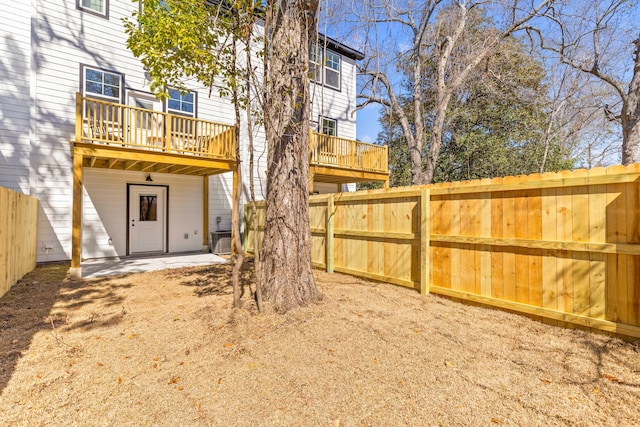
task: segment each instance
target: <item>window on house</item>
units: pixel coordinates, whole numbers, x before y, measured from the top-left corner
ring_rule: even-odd
[[[122,131],[119,126],[122,121],[122,109],[119,105],[122,101],[123,77],[121,74],[89,67],[82,66],[82,76],[83,80],[82,89],[83,96],[94,99],[93,101],[86,99],[84,103],[84,116],[88,125],[87,132],[90,137],[94,138],[110,140],[117,140],[122,138]]]
[[[315,44],[312,44],[310,52],[309,65],[309,75],[311,79],[319,83],[323,83],[327,86],[335,89],[340,90],[341,84],[341,56],[338,54]]]
[[[171,129],[174,134],[188,135],[192,135],[196,132],[195,124],[196,126],[195,120],[190,120],[190,118],[195,118],[196,94],[193,92],[186,92],[182,93],[176,89],[169,89],[169,97],[166,102],[166,111],[173,115],[171,119]]]
[[[325,135],[333,136],[337,136],[337,121],[329,118],[322,117],[320,121],[321,127],[321,133]]]
[[[182,93],[178,90],[174,89],[169,89],[169,97],[167,101],[167,111],[171,113],[183,115],[193,117],[195,116],[195,100],[194,93],[190,92],[186,92]]]
[[[86,11],[107,17],[108,17],[108,0],[77,0],[77,8],[81,10]]]
[[[119,103],[122,98],[122,75],[120,74],[92,68],[86,67],[84,69],[84,95],[87,96],[99,98]]]

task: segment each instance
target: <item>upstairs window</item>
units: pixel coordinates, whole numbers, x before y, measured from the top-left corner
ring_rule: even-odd
[[[169,89],[169,97],[167,100],[167,112],[191,117],[195,117],[195,97],[193,92],[186,92],[182,93],[178,90],[174,89]]]
[[[310,52],[309,63],[309,74],[310,78],[318,83],[323,83],[327,86],[340,91],[341,85],[341,55],[332,51],[325,49],[321,46],[314,44],[312,44]]]
[[[323,117],[321,117],[320,122],[320,126],[321,126],[320,130],[322,134],[332,136],[337,136],[337,122],[336,120]]]
[[[77,9],[108,18],[108,0],[77,0]]]
[[[84,67],[83,77],[84,75],[84,95],[114,102],[120,103],[122,98],[122,75],[117,73],[97,69],[88,67]]]

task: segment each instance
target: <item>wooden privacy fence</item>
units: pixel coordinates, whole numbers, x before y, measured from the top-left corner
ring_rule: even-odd
[[[33,270],[36,265],[36,251],[38,203],[38,199],[4,188],[0,187],[0,297],[6,293],[15,283],[27,273]]]
[[[310,197],[310,217],[312,232],[312,260],[317,267],[396,284],[474,302],[490,305],[561,322],[566,322],[634,337],[640,337],[640,165],[601,168],[441,184],[376,191],[314,196]],[[246,208],[246,249],[252,251],[251,211]],[[259,205],[258,225],[264,224],[264,204]]]

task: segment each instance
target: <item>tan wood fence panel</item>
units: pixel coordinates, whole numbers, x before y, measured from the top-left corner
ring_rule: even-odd
[[[37,199],[5,188],[0,188],[0,297],[6,293],[13,285],[27,273],[33,270],[36,265],[37,219],[38,203]]]
[[[531,175],[332,195],[310,197],[310,217],[313,234],[313,262],[319,267],[392,283],[512,310],[556,321],[571,323],[640,338],[640,165],[631,165]]]

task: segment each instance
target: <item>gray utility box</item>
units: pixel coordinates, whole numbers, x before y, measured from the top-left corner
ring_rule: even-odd
[[[210,252],[218,255],[223,254],[231,254],[231,231],[216,231],[214,232],[210,232],[209,241],[209,248]]]

